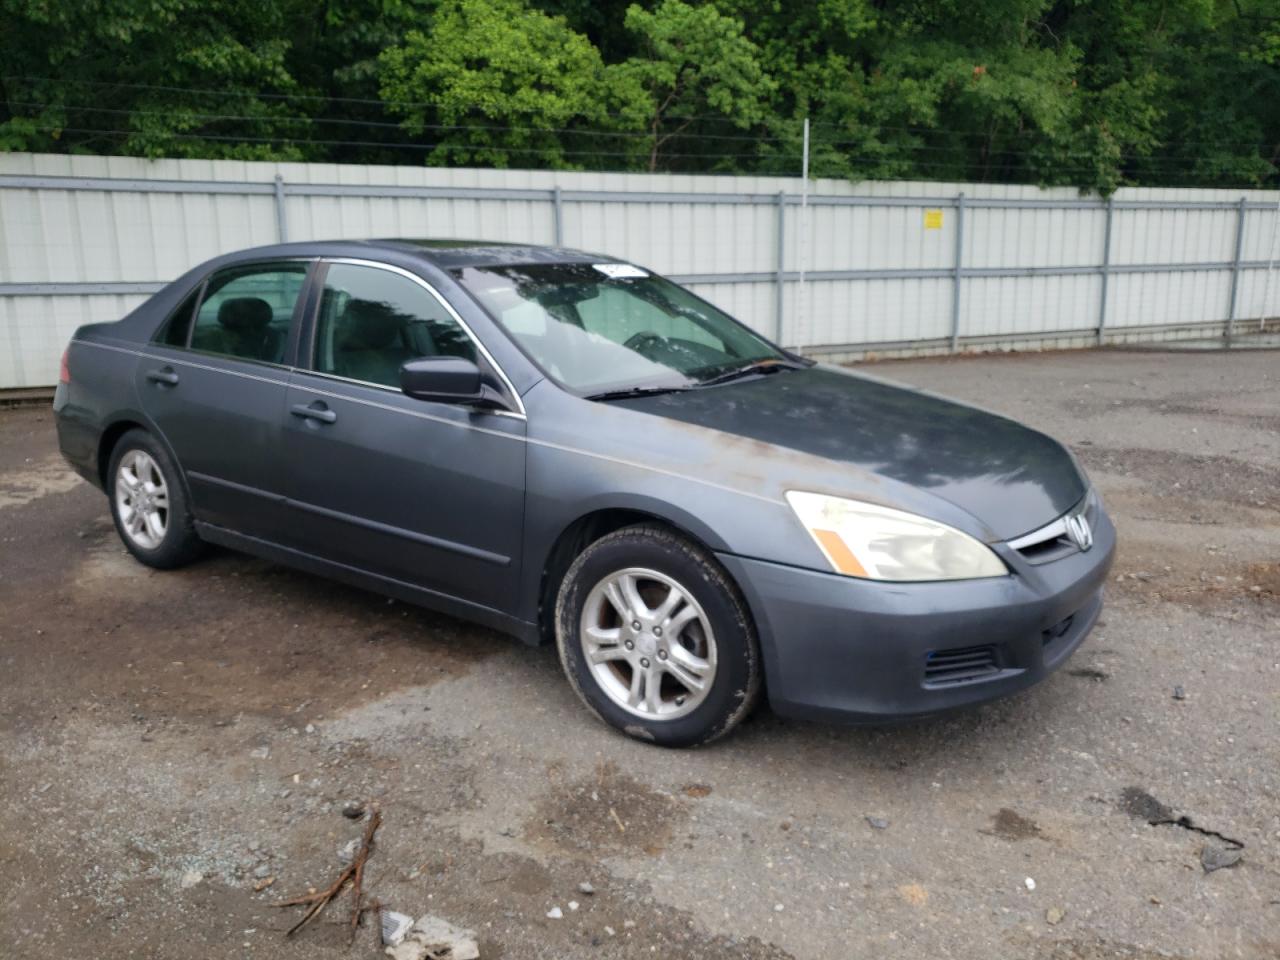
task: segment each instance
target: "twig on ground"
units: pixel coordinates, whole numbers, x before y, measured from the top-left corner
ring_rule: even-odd
[[[274,904],[281,908],[300,905],[309,905],[309,909],[297,923],[285,933],[288,938],[301,929],[317,915],[350,884],[353,888],[354,905],[350,922],[351,940],[354,941],[355,934],[362,912],[362,885],[364,866],[373,849],[375,835],[381,823],[381,812],[375,808],[371,811],[360,846],[351,863],[344,868],[333,883],[326,889]]]

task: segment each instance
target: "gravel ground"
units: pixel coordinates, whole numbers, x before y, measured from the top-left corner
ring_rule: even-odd
[[[133,562],[115,539],[104,498],[62,467],[47,409],[0,411],[0,957],[376,957],[371,929],[347,946],[345,899],[293,940],[283,935],[297,915],[271,902],[329,884],[339,868],[338,851],[363,829],[340,812],[349,799],[378,803],[384,816],[366,887],[392,909],[435,914],[477,931],[483,958],[682,957],[911,958],[1277,958],[1280,942],[1280,353],[1243,354],[1089,352],[882,363],[873,372],[1008,412],[1069,442],[1100,486],[1123,542],[1103,622],[1066,668],[1030,693],[954,717],[885,729],[852,729],[785,721],[762,710],[729,739],[701,751],[667,752],[629,741],[599,725],[574,700],[549,649],[531,650],[483,629],[226,552],[177,573],[154,573]],[[1231,846],[1222,836],[1244,844],[1237,865],[1207,874],[1200,856]]]

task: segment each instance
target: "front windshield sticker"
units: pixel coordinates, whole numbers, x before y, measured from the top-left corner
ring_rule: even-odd
[[[621,263],[601,263],[592,265],[594,269],[613,279],[643,279],[649,276],[648,272],[631,264]]]

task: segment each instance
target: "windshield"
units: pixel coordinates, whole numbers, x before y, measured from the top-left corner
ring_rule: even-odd
[[[587,395],[634,389],[659,389],[692,386],[738,369],[769,361],[786,361],[790,358],[732,318],[673,283],[626,263],[558,263],[529,265],[469,267],[456,270],[453,274],[549,375],[571,390]]]

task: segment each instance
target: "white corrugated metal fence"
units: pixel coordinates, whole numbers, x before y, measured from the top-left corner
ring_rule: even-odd
[[[116,318],[189,267],[222,252],[281,240],[377,237],[456,237],[567,245],[629,259],[680,280],[752,326],[807,353],[843,357],[875,352],[924,352],[972,348],[1081,345],[1224,334],[1280,314],[1280,197],[1275,192],[1124,188],[1106,202],[1065,189],[947,183],[815,181],[802,212],[796,178],[577,173],[0,154],[0,388],[46,386],[56,379],[59,352],[79,324]]]

